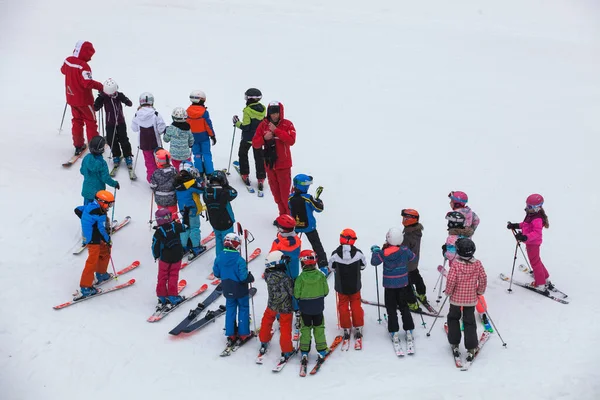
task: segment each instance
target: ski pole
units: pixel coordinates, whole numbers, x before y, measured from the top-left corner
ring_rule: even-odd
[[[62,116],[61,123],[59,129],[59,135],[62,131],[63,126],[65,115],[66,115],[67,103],[65,103],[65,104]]]
[[[441,298],[442,298],[442,294],[441,296],[443,283],[444,278],[443,271],[440,271],[440,285],[438,289],[438,298],[436,299],[436,303],[439,303]],[[443,268],[445,268],[445,267],[447,260],[448,259],[444,258]]]
[[[136,169],[138,157],[139,155],[140,148],[138,145],[138,150],[137,150],[134,164],[133,168],[134,172]]]
[[[99,112],[99,124],[102,136],[105,137],[105,129],[104,124],[103,109],[100,109]]]
[[[437,289],[437,286],[440,281],[440,278],[442,274],[440,273],[436,281],[436,284],[435,284],[433,289],[434,293]]]
[[[247,270],[249,265],[248,256],[248,247],[247,247],[249,242],[248,237],[249,235],[252,236],[252,240],[250,240],[250,242],[254,241],[254,237],[252,235],[248,230],[244,230],[243,233],[244,233],[245,255],[245,259]],[[256,333],[257,332],[257,328],[256,324],[254,299],[252,295],[251,299],[252,313],[252,319],[254,327],[254,332]],[[250,287],[252,290],[252,283],[250,283]],[[241,224],[238,223],[238,225],[241,229]]]
[[[375,270],[376,282],[377,298],[378,308],[377,306],[378,312],[378,323],[381,324],[382,320],[381,318],[380,307],[379,285],[378,282],[378,275],[377,266],[374,266]]]
[[[230,169],[232,157],[233,148],[235,139],[236,130],[236,126],[234,124],[233,131],[232,142],[231,144],[229,161],[227,171],[226,170],[227,175],[230,175]]]
[[[491,317],[487,308],[486,306],[485,308],[485,312],[491,323],[494,328],[495,331],[502,342],[503,347],[505,348],[507,347],[507,343],[505,342],[504,341]]]
[[[114,219],[115,210],[116,198],[116,194],[117,190],[115,186],[113,193],[113,197],[114,199],[112,207],[111,224],[111,233],[112,231],[112,226]]]
[[[532,271],[531,265],[530,264],[528,258],[522,248],[519,241],[518,241],[516,236],[517,234],[516,230],[515,229],[511,229],[511,230],[519,248],[528,266],[528,272],[531,273]],[[510,220],[509,222],[508,220],[508,224],[511,224]]]
[[[340,323],[340,318],[339,305],[339,301],[338,296],[339,298],[339,293],[336,292],[336,306],[337,322],[337,326],[338,330],[341,328]]]
[[[111,154],[111,158],[113,158],[114,154],[112,149],[113,149],[114,142],[116,135],[117,127],[116,123],[115,126],[113,130],[113,134],[111,140],[110,148]]]
[[[514,271],[517,258],[517,251],[519,246],[519,242],[517,241],[515,248],[513,263],[511,274],[510,282],[509,287],[507,290],[509,294],[512,293],[512,286]]]
[[[428,337],[429,337],[431,332],[437,321],[447,300],[449,296],[446,296],[446,297],[443,302],[433,323],[426,335]]]
[[[426,324],[425,322],[422,314],[419,314],[422,321],[422,326],[423,324],[424,329],[426,329]]]
[[[154,198],[154,192],[152,192],[151,198],[151,202],[150,217],[149,221],[150,229],[152,226],[153,217],[152,219],[153,212]]]
[[[115,281],[116,280],[118,280],[118,275],[117,275],[113,259],[111,254],[110,259],[110,260],[112,267]]]

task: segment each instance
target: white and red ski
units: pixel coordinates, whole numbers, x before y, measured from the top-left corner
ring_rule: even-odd
[[[80,298],[52,307],[56,310],[62,309],[77,303],[83,302],[83,301],[98,297],[105,294],[122,289],[132,286],[135,282],[135,279],[130,279],[128,282],[115,286],[105,290],[99,289],[97,294]]]

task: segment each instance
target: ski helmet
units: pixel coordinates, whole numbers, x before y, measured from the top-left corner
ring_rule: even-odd
[[[284,232],[290,232],[294,230],[296,225],[294,218],[287,214],[282,214],[284,215],[281,215],[275,220],[276,226]]]
[[[101,190],[96,193],[95,198],[95,199],[98,203],[102,209],[106,210],[110,207],[111,207],[115,200],[113,194],[108,191],[104,190]]]
[[[171,115],[174,122],[185,122],[188,116],[186,111],[184,108],[180,107],[175,107],[177,108],[174,108]]]
[[[316,253],[312,250],[308,249],[300,251],[299,259],[301,263],[302,268],[308,267],[311,266],[315,266],[317,263],[317,257]]]
[[[461,258],[465,258],[467,259],[473,257],[476,250],[476,247],[474,243],[471,239],[463,237],[456,240],[455,245],[457,253]]]
[[[340,244],[343,245],[345,244],[350,245],[354,245],[357,238],[355,231],[349,228],[345,228],[340,234]]]
[[[223,186],[223,187],[228,185],[228,182],[226,174],[223,171],[219,170],[215,170],[209,179],[209,183],[215,185]]]
[[[457,228],[464,228],[465,220],[465,216],[461,213],[457,211],[451,211],[446,214],[445,219],[448,221],[447,225],[448,229]]]
[[[386,241],[389,245],[396,246],[400,246],[403,240],[403,236],[402,231],[398,228],[393,227],[395,228],[390,228],[386,235]]]
[[[168,165],[169,165],[171,157],[170,153],[166,150],[162,148],[158,148],[155,152],[154,154],[156,163],[159,168],[163,168]]]
[[[295,176],[293,180],[293,187],[303,193],[306,193],[313,182],[313,180],[312,176],[307,175],[303,174],[299,174]]]
[[[289,257],[283,254],[281,251],[276,250],[271,252],[267,255],[265,262],[265,268],[272,268],[276,267],[280,265],[285,265],[288,261],[289,263]]]
[[[159,208],[155,213],[155,219],[156,221],[159,226],[169,223],[172,221],[172,215],[171,211],[167,208]]]
[[[139,100],[140,106],[149,105],[151,105],[151,107],[154,103],[154,98],[153,94],[148,92],[144,92],[139,96]]]
[[[195,104],[197,104],[201,102],[206,100],[206,94],[201,90],[194,90],[190,93],[189,97],[191,102]]]
[[[100,136],[97,136],[93,137],[89,144],[89,147],[90,153],[98,155],[103,154],[103,153],[105,149],[106,141],[104,137]]]
[[[235,250],[239,250],[241,246],[241,241],[240,237],[236,234],[232,232],[227,234],[224,238],[223,243],[224,247],[230,248]]]
[[[256,88],[249,88],[245,93],[245,100],[261,100],[262,98],[262,94],[260,90]]]
[[[103,92],[106,94],[111,96],[115,94],[118,90],[118,84],[111,77],[104,82],[103,87]]]
[[[464,207],[467,203],[468,202],[468,198],[467,194],[461,191],[453,191],[449,193],[448,197],[451,199],[453,208],[460,208]]]
[[[538,194],[532,194],[526,198],[526,210],[530,210],[534,212],[536,212],[540,210],[544,203],[544,199],[542,195]]]
[[[403,209],[401,212],[401,216],[403,217],[403,221],[402,222],[403,226],[408,226],[416,224],[419,222],[419,214],[416,210],[412,209]]]
[[[184,171],[188,171],[191,174],[194,167],[191,161],[187,160],[183,160],[180,164],[179,169],[180,172],[186,170]]]

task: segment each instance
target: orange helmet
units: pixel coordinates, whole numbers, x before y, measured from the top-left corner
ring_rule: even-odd
[[[281,229],[285,232],[290,232],[295,229],[296,225],[296,222],[293,217],[287,214],[283,214],[278,217],[275,221],[276,222],[276,226]]]
[[[308,249],[300,252],[299,259],[303,268],[307,266],[315,266],[317,263],[317,256],[315,252],[312,250]]]
[[[340,244],[342,245],[346,244],[350,245],[354,245],[354,244],[357,239],[357,237],[355,231],[349,228],[345,228],[340,234]]]
[[[104,190],[103,190],[96,192],[95,198],[98,203],[102,209],[107,210],[114,203],[115,199],[114,200],[114,195],[108,191]]]
[[[412,209],[403,209],[401,212],[401,216],[403,217],[403,221],[402,222],[403,226],[408,226],[413,225],[419,222],[419,214],[416,210]]]
[[[169,164],[170,162],[171,156],[170,154],[167,150],[160,148],[155,151],[154,157],[155,155],[155,161],[157,165],[159,168],[163,168]]]

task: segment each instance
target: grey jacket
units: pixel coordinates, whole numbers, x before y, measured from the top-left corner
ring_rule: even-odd
[[[422,234],[423,227],[419,222],[417,224],[405,227],[403,232],[404,236],[402,244],[410,249],[415,255],[414,259],[408,263],[407,267],[409,272],[417,270],[419,261],[420,253],[420,249]]]
[[[169,166],[155,170],[151,178],[150,187],[154,192],[156,205],[165,207],[177,205],[175,186],[175,176],[178,174],[173,166],[169,165]]]
[[[265,280],[267,284],[268,292],[268,302],[267,307],[272,310],[281,313],[288,314],[293,312],[292,302],[293,290],[293,280],[287,275],[285,266],[280,267],[270,268],[265,270]]]

